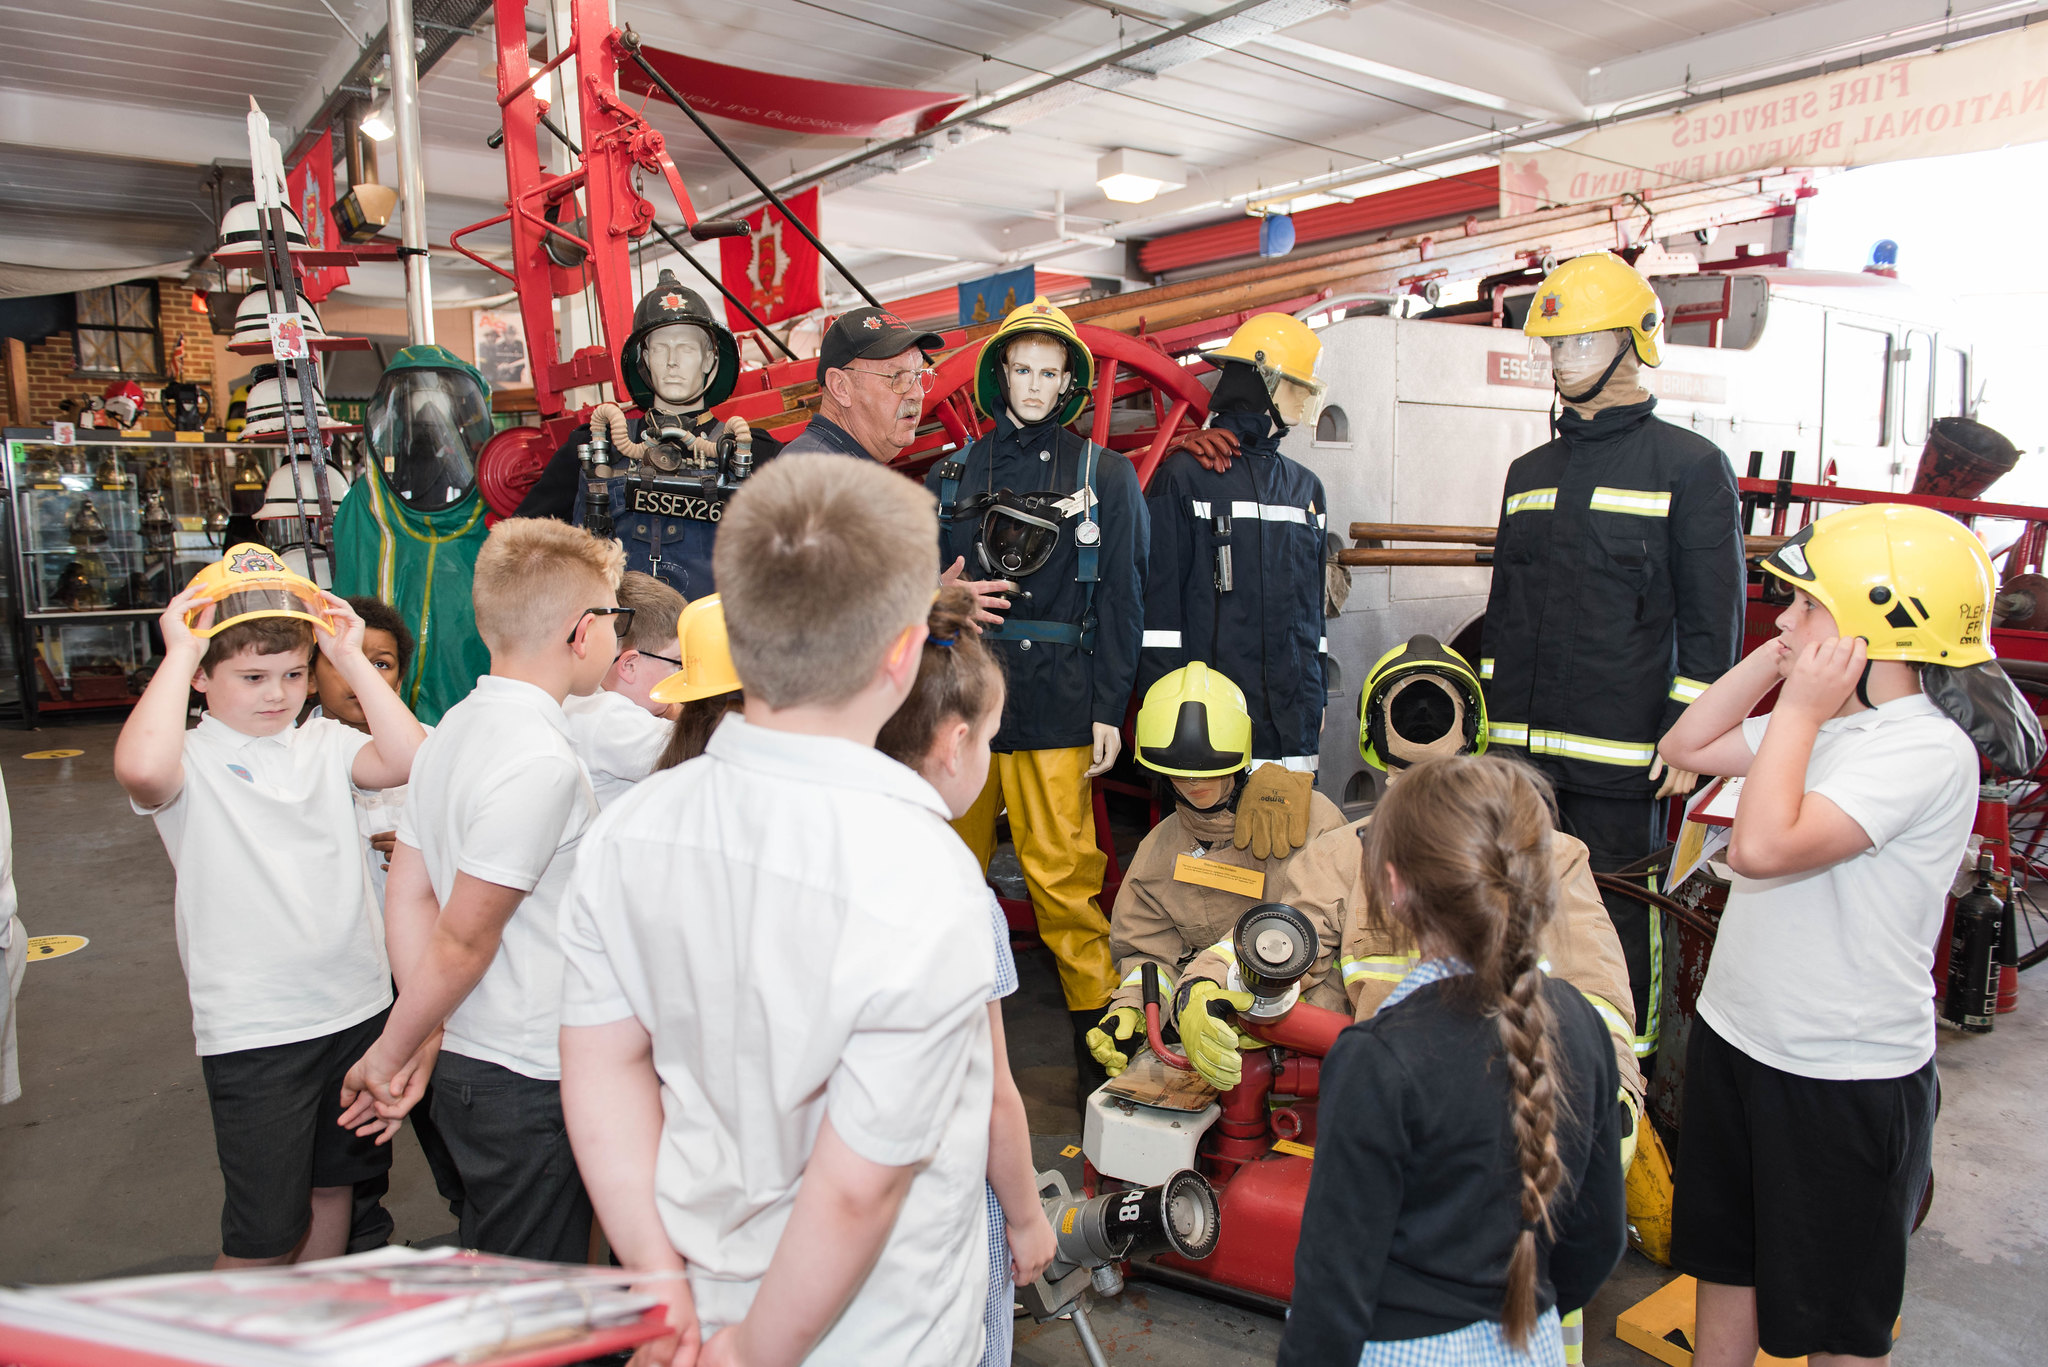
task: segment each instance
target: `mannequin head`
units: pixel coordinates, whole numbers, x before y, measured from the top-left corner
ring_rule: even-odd
[[[1320,393],[1291,379],[1282,377],[1272,391],[1273,404],[1282,421],[1291,428],[1314,423],[1322,405],[1322,397]]]
[[[1050,416],[1073,387],[1069,350],[1063,341],[1044,333],[1028,333],[1009,343],[1004,352],[1003,381],[1008,407],[1013,417],[1022,425],[1034,425]]]
[[[662,406],[669,411],[689,411],[702,406],[701,401],[718,365],[719,355],[707,330],[692,323],[673,323],[650,330],[641,344],[641,367],[647,383]]]
[[[1628,329],[1605,329],[1591,332],[1543,338],[1550,355],[1554,385],[1563,401],[1582,417],[1590,417],[1603,409],[1642,401],[1648,395],[1640,383],[1640,364]]]

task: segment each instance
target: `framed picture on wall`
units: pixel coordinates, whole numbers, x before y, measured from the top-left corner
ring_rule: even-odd
[[[480,309],[473,310],[473,339],[477,366],[493,391],[509,389],[531,389],[533,383],[522,319],[516,309]]]

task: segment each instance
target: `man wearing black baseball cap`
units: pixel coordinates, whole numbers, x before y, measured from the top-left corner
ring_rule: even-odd
[[[914,437],[934,374],[927,357],[944,343],[939,335],[912,329],[890,310],[867,306],[842,315],[824,332],[818,360],[818,377],[822,392],[818,415],[783,449],[788,453],[823,452],[870,458],[885,464],[892,462]]]

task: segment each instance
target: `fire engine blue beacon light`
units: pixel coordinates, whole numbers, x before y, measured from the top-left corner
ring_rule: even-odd
[[[1290,253],[1296,242],[1296,230],[1290,214],[1269,213],[1261,217],[1259,233],[1259,254],[1263,257],[1279,257]]]
[[[1898,255],[1898,244],[1892,239],[1881,239],[1872,246],[1865,269],[1869,273],[1891,276],[1896,274]]]

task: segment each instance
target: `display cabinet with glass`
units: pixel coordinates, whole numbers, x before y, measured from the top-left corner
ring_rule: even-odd
[[[8,609],[18,618],[7,635],[17,644],[17,674],[24,714],[31,720],[36,710],[119,705],[138,697],[156,651],[151,622],[179,589],[235,539],[259,539],[252,515],[283,448],[268,444],[122,439],[57,444],[46,430],[9,430],[5,438],[14,548]]]

